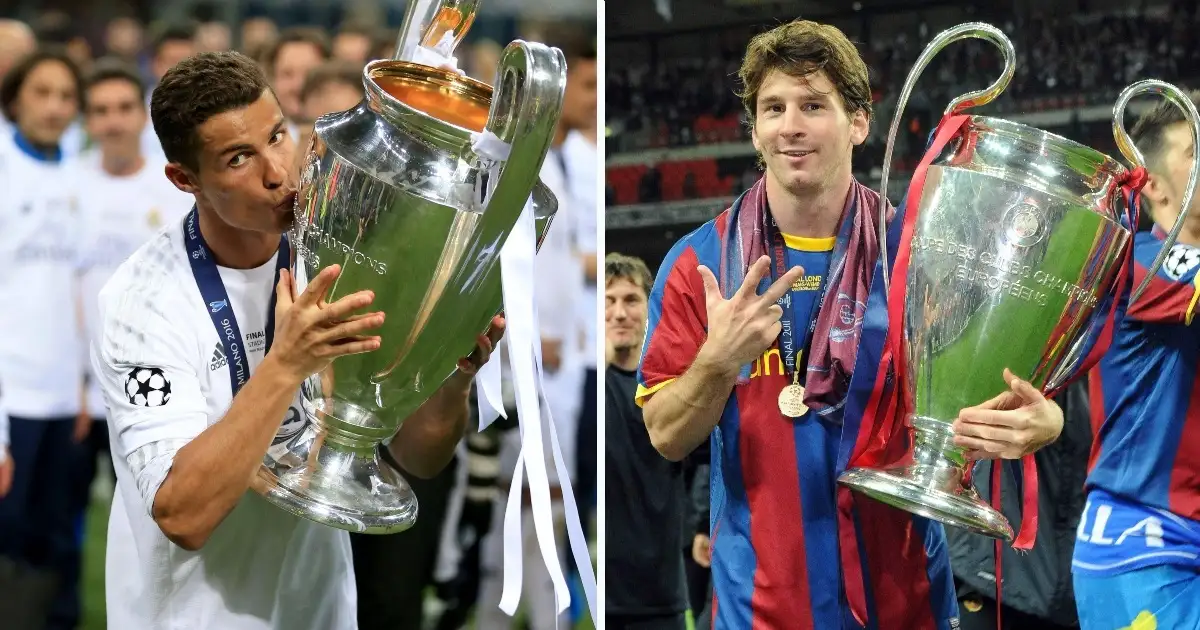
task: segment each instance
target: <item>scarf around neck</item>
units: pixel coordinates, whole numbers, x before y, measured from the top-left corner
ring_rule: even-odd
[[[879,242],[876,218],[880,200],[878,193],[852,179],[838,229],[827,278],[806,354],[808,358],[804,403],[822,416],[840,407],[848,390],[855,361],[872,278],[879,253]],[[729,300],[741,285],[752,263],[771,251],[770,235],[765,228],[770,210],[767,204],[765,178],[761,178],[735,201],[729,209],[726,229],[721,244],[719,283],[724,297]],[[743,384],[749,381],[750,365],[742,367],[738,382]],[[759,287],[760,294],[774,279],[766,276]],[[889,218],[895,213],[890,203],[886,206]],[[806,323],[796,322],[798,328]]]

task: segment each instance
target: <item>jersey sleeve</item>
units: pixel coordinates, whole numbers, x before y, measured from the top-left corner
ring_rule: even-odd
[[[166,310],[181,301],[163,287],[157,290],[135,289],[118,283],[109,285],[100,295],[100,335],[91,351],[91,364],[107,407],[112,439],[111,449],[114,457],[121,457],[135,474],[135,481],[142,493],[148,511],[177,451],[210,426],[207,404],[186,335],[180,332],[178,312],[173,318]]]
[[[1197,308],[1197,303],[1200,298],[1200,277],[1197,273],[1200,268],[1200,249],[1177,243],[1165,258],[1163,264],[1151,280],[1144,294],[1128,307],[1127,316],[1135,320],[1150,323],[1184,323],[1190,325]],[[1151,235],[1143,233],[1135,247],[1133,265],[1133,288],[1139,286],[1149,272],[1160,248],[1145,245],[1162,243]]]
[[[640,407],[654,394],[683,374],[690,366],[707,335],[707,315],[703,282],[697,268],[700,263],[694,248],[686,239],[677,244],[668,255],[661,267],[649,300],[646,338],[638,372],[638,385],[635,400]]]

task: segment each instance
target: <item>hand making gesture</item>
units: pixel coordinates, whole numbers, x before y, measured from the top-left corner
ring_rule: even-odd
[[[730,299],[725,299],[712,272],[704,265],[697,267],[704,283],[708,325],[708,337],[701,350],[706,359],[733,372],[758,358],[775,342],[781,331],[782,308],[777,303],[790,289],[794,283],[804,272],[802,267],[794,267],[773,283],[760,296],[756,289],[770,266],[770,258],[764,255],[751,265],[742,284]]]

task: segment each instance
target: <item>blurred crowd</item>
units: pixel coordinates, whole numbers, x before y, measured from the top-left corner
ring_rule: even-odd
[[[317,117],[355,107],[364,99],[363,65],[394,56],[398,28],[380,26],[376,13],[345,14],[335,26],[280,25],[269,15],[252,15],[231,24],[203,6],[185,20],[149,23],[129,15],[114,15],[97,34],[84,32],[63,12],[46,12],[30,20],[0,19],[0,186],[0,266],[11,271],[35,259],[39,276],[19,271],[0,275],[0,299],[30,301],[49,316],[38,322],[0,322],[0,421],[10,417],[10,430],[0,430],[0,628],[104,628],[103,566],[104,549],[104,522],[111,499],[113,472],[104,405],[85,368],[90,337],[94,334],[95,295],[117,265],[161,229],[177,229],[194,200],[170,184],[162,172],[166,162],[148,112],[155,84],[177,63],[199,52],[237,50],[257,61],[271,84],[302,159]],[[506,377],[504,392],[509,418],[463,440],[454,463],[432,480],[411,479],[422,508],[417,527],[391,536],[354,536],[354,555],[361,628],[558,628],[591,623],[576,579],[572,609],[559,616],[530,522],[525,522],[525,582],[521,608],[514,621],[500,611],[502,503],[512,479],[520,444],[511,387]],[[539,306],[546,378],[544,406],[552,410],[589,541],[594,541],[596,466],[596,172],[598,168],[595,23],[513,23],[507,28],[488,28],[488,38],[470,34],[455,54],[463,74],[491,85],[504,43],[519,37],[560,47],[569,61],[563,116],[540,176],[558,199],[558,215],[538,258]],[[566,549],[562,480],[552,478],[560,550]],[[70,213],[53,213],[58,203]]]
[[[1156,77],[1184,83],[1200,77],[1200,16],[1194,3],[1177,2],[1151,10],[1142,7],[1118,14],[1074,15],[1048,12],[1012,16],[993,22],[1011,39],[1016,50],[1017,71],[1005,92],[983,111],[999,115],[1075,108],[1096,105],[1110,108],[1120,90],[1139,79]],[[647,149],[749,141],[741,105],[734,88],[743,43],[753,32],[746,28],[742,39],[722,30],[719,46],[703,46],[711,55],[682,56],[663,53],[647,62],[612,64],[606,75],[607,155],[634,153]],[[978,39],[950,45],[936,56],[922,74],[905,110],[893,157],[893,168],[910,168],[922,152],[929,131],[952,98],[983,87],[1001,73],[1002,59],[993,45]],[[880,15],[860,23],[842,25],[868,63],[874,94],[872,133],[855,155],[855,171],[869,174],[882,166],[888,129],[892,122],[901,88],[926,45],[938,32],[954,24],[920,22],[917,30],[903,30],[888,36],[874,34],[889,17]],[[745,189],[759,174],[753,156],[720,159],[716,171],[730,185],[721,187],[721,197]],[[1106,151],[1113,147],[1109,128],[1073,123],[1056,132]],[[641,175],[636,202],[665,201],[660,181],[666,174],[656,168]],[[685,183],[681,198],[712,197],[699,187]],[[608,205],[631,203],[608,189]]]

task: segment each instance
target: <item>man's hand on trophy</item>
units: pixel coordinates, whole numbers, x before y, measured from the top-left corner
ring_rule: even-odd
[[[331,303],[324,302],[329,290],[340,273],[340,265],[331,265],[320,272],[299,296],[295,296],[295,288],[292,276],[287,270],[282,270],[277,287],[276,320],[276,333],[267,358],[272,358],[298,382],[323,369],[337,357],[368,352],[380,347],[381,337],[362,334],[383,325],[385,315],[381,312],[357,314],[352,313],[372,304],[375,296],[371,291],[356,292]]]
[[[731,372],[760,357],[777,339],[781,330],[782,307],[777,303],[804,272],[802,267],[794,267],[768,287],[760,296],[756,288],[769,269],[770,258],[764,255],[751,265],[741,286],[729,300],[725,299],[711,270],[702,265],[697,268],[704,284],[707,313],[708,335],[697,359],[707,361]]]
[[[971,459],[1017,459],[1034,452],[1055,441],[1062,431],[1064,419],[1062,409],[1053,401],[1048,399],[1027,381],[1019,379],[1006,368],[1003,379],[1011,385],[1009,390],[982,404],[962,410],[953,425],[956,445],[967,449],[966,456]]]
[[[488,360],[496,345],[503,336],[506,324],[505,317],[496,315],[492,320],[487,332],[477,336],[475,350],[469,355],[459,360],[457,366],[460,373],[469,376],[473,377]]]

